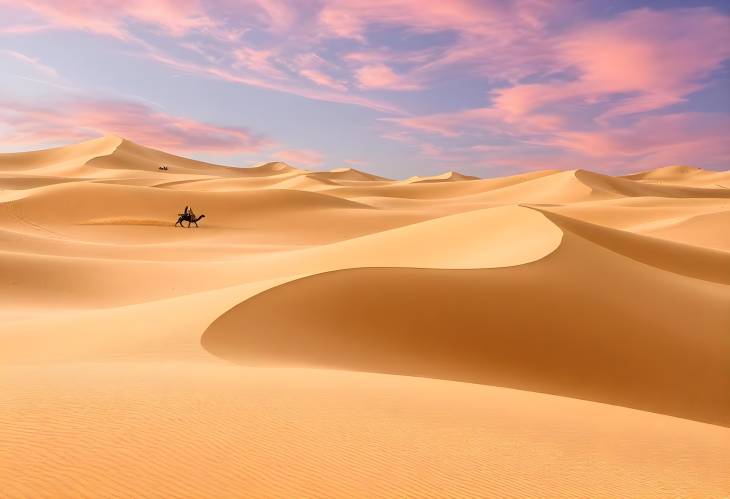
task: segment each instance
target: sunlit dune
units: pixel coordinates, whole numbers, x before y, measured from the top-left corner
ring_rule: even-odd
[[[630,175],[625,176],[625,178],[646,183],[682,185],[688,186],[730,189],[730,171],[721,172],[707,171],[700,168],[688,166],[668,166]]]
[[[70,146],[24,153],[0,154],[0,297],[0,497],[724,497],[730,487],[730,173],[674,166],[618,177],[585,170],[543,170],[487,180],[455,172],[393,180],[351,168],[315,171],[276,161],[248,168],[223,167],[158,151],[112,135]],[[199,226],[175,225],[186,206],[193,208]]]
[[[458,172],[450,171],[441,174],[430,176],[415,176],[410,178],[406,180],[406,182],[413,183],[422,183],[444,181],[454,181],[471,180],[475,180],[479,177],[465,175]]]
[[[360,171],[353,168],[340,168],[331,170],[328,172],[318,172],[310,173],[308,176],[312,178],[323,179],[333,181],[386,181],[386,178]]]

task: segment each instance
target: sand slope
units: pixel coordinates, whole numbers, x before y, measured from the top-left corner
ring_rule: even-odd
[[[674,275],[640,264],[598,246],[569,231],[557,251],[536,262],[509,268],[480,271],[365,269],[322,274],[280,286],[251,298],[215,321],[202,336],[203,346],[214,354],[245,363],[334,367],[451,379],[540,391],[650,410],[730,426],[730,364],[726,361],[730,343],[726,327],[730,318],[730,297],[725,286]],[[642,297],[635,306],[627,306],[620,298],[632,293]],[[730,255],[726,255],[723,268],[730,269]],[[652,351],[650,363],[645,356]]]
[[[0,390],[14,403],[0,407],[3,470],[0,474],[5,497],[362,497],[539,497],[545,495],[571,497],[722,497],[730,485],[726,471],[730,461],[730,434],[714,426],[590,402],[493,387],[424,379],[349,372],[293,369],[262,369],[191,363],[155,362],[0,368]]]
[[[583,170],[530,172],[505,178],[477,179],[455,173],[395,181],[352,169],[313,172],[276,162],[248,168],[224,167],[167,154],[112,135],[76,145],[26,153],[0,154],[0,410],[0,489],[3,497],[503,497],[723,497],[730,488],[730,335],[730,241],[726,238],[730,198],[722,173],[675,166],[620,178]],[[185,205],[206,216],[196,229],[172,226]]]

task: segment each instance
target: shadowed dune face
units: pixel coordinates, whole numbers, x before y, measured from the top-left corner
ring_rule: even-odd
[[[639,262],[671,272],[717,283],[730,284],[730,256],[727,252],[677,244],[662,240],[598,226],[577,220],[547,212],[546,216],[556,222],[559,226],[603,247]]]
[[[349,168],[314,173],[275,161],[251,168],[224,167],[179,157],[110,136],[76,145],[31,153],[0,154],[0,393],[0,497],[239,497],[413,497],[556,496],[579,497],[722,497],[730,488],[730,242],[727,238],[730,191],[720,185],[728,173],[675,166],[621,178],[581,170],[530,172],[503,178],[475,179],[456,172],[394,181]],[[206,216],[195,229],[173,226],[185,205]]]
[[[279,286],[246,301],[216,320],[202,336],[202,346],[217,356],[250,364],[298,365],[346,368],[449,379],[513,387],[599,401],[730,426],[730,364],[726,361],[730,343],[726,327],[730,322],[730,298],[725,287],[709,282],[671,275],[620,256],[569,232],[557,251],[536,262],[511,268],[462,271],[411,269],[362,269],[323,274]]]

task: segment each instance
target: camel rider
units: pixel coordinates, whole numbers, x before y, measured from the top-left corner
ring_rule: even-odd
[[[190,208],[186,207],[187,211],[187,213],[189,216],[191,221],[194,220],[195,220],[195,215],[191,207]]]

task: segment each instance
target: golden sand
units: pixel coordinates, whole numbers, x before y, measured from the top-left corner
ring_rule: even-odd
[[[49,151],[0,154],[0,497],[723,497],[730,493],[730,175],[678,165],[618,178],[583,170],[533,172],[497,179],[475,179],[456,172],[394,181],[352,169],[312,172],[275,162],[253,168],[229,168],[177,157],[112,136]],[[176,216],[187,204],[206,216],[195,229],[174,227]]]

